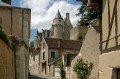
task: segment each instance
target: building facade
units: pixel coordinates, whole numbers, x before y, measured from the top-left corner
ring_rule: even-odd
[[[44,39],[41,44],[41,52],[40,59],[41,57],[40,62],[40,66],[41,74],[46,75],[57,76],[61,77],[57,74],[59,74],[59,71],[58,66],[57,68],[56,64],[58,61],[62,61],[65,67],[65,69],[67,77],[68,79],[70,76],[70,71],[68,71],[68,68],[72,67],[71,66],[71,62],[73,58],[77,55],[81,46],[81,42],[80,41],[68,40],[64,40],[56,38],[44,38]],[[57,69],[58,71],[56,71]]]
[[[15,65],[16,79],[28,79],[29,66],[28,61],[29,63],[28,59],[29,61],[29,54],[28,50],[30,33],[30,22],[31,10],[26,8],[23,8],[12,6],[6,3],[2,2],[3,1],[7,1],[7,2],[11,0],[3,0],[1,1],[0,2],[0,23],[6,34],[13,37],[17,40],[17,42],[15,46],[16,46],[15,55]]]
[[[101,54],[99,58],[99,79],[119,79],[120,77],[120,64],[119,62],[120,58],[119,60],[120,52],[120,26],[119,28],[120,24],[119,22],[120,20],[120,9],[119,11],[120,5],[119,6],[120,1],[118,0],[103,0],[102,13],[102,25],[101,40]]]
[[[100,33],[96,31],[97,30],[92,27],[89,27],[85,37],[84,41],[82,45],[79,53],[72,61],[72,67],[70,68],[72,68],[71,72],[72,72],[71,78],[69,79],[77,79],[77,75],[76,74],[73,70],[73,68],[77,60],[81,58],[85,61],[91,62],[93,65],[92,71],[91,72],[91,76],[90,74],[89,79],[98,79],[99,66],[99,62],[100,48],[99,50],[100,43],[99,45],[100,39]]]

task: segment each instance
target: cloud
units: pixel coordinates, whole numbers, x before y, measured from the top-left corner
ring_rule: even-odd
[[[68,1],[70,0],[21,0],[21,7],[24,7],[31,8],[31,27],[32,29],[37,28],[40,30],[43,29],[50,29],[51,27],[51,25],[56,14],[59,7],[60,12],[64,19],[66,13],[68,13],[66,12],[70,13],[70,19],[74,27],[76,25],[77,21],[79,18],[80,17],[76,17],[77,10],[80,6],[80,3],[79,5],[77,4],[70,4]]]

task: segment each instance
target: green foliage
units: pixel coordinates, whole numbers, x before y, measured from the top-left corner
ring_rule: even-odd
[[[88,63],[87,60],[85,63],[82,58],[80,59],[78,59],[76,64],[74,66],[74,70],[79,78],[80,79],[87,79],[89,76],[91,72],[93,65],[92,63]]]
[[[34,41],[31,41],[30,43],[30,47],[34,47]]]
[[[11,37],[7,35],[4,31],[0,25],[0,39],[4,41],[8,46],[14,50],[15,46],[15,42],[11,39]]]
[[[91,7],[87,7],[87,1],[89,0],[76,0],[79,1],[82,3],[82,6],[79,8],[78,9],[79,12],[78,12],[77,16],[80,16],[81,17],[77,24],[79,26],[88,26],[90,24],[91,20],[95,19],[100,18],[100,12],[98,7],[93,7],[95,8]]]
[[[66,79],[66,73],[64,69],[64,66],[62,61],[61,60],[58,64],[57,62],[57,65],[60,69],[60,73],[61,79]]]

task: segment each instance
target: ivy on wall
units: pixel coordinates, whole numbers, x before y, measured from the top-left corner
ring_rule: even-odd
[[[12,50],[15,50],[15,40],[12,36],[8,36],[4,31],[1,26],[0,24],[0,39],[4,41]]]

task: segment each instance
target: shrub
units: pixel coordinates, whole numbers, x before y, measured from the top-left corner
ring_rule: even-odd
[[[73,68],[77,75],[79,79],[87,79],[89,76],[91,72],[93,65],[92,63],[88,63],[87,60],[85,63],[82,58],[80,59],[78,59],[76,64],[75,62],[74,68]]]

